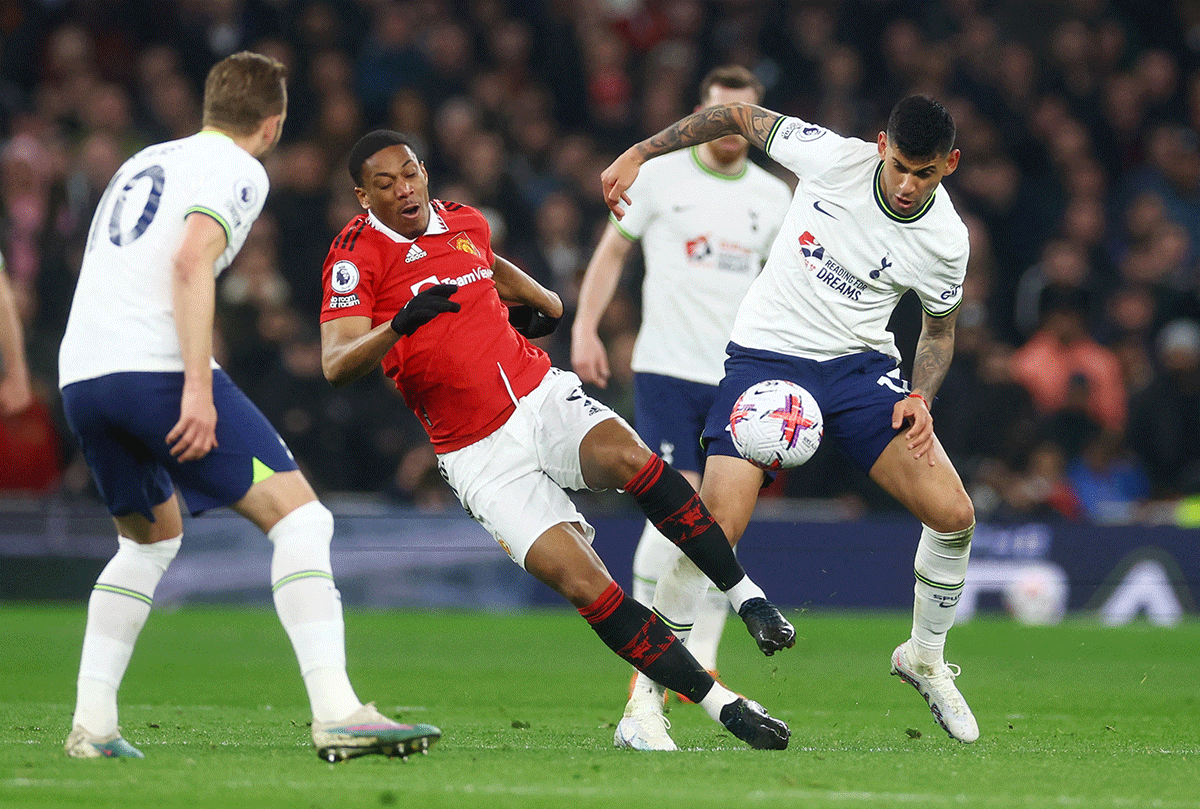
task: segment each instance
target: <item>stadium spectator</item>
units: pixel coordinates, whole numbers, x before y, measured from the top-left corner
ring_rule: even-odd
[[[1087,319],[1089,295],[1080,287],[1048,286],[1042,291],[1039,302],[1040,327],[1013,356],[1013,377],[1030,392],[1041,416],[1047,417],[1067,407],[1073,383],[1083,382],[1087,389],[1087,411],[1102,427],[1119,433],[1124,431],[1127,406],[1127,400],[1119,362],[1115,354],[1095,341],[1088,332]]]
[[[344,134],[356,105],[363,130],[383,125],[421,137],[433,174],[445,184],[461,179],[462,152],[477,130],[503,138],[501,162],[516,182],[528,211],[537,211],[548,194],[564,189],[574,197],[580,215],[576,251],[590,252],[608,216],[594,181],[611,156],[613,132],[591,121],[599,112],[632,138],[656,131],[682,113],[683,91],[715,64],[736,61],[760,77],[775,108],[825,122],[840,135],[872,136],[902,76],[943,93],[970,161],[947,182],[965,219],[979,221],[996,260],[986,296],[988,325],[996,338],[1017,349],[1029,338],[1012,324],[1019,274],[1037,263],[1048,240],[1064,237],[1086,252],[1096,337],[1123,357],[1130,383],[1141,384],[1150,343],[1121,345],[1128,335],[1109,319],[1108,290],[1141,285],[1153,295],[1153,330],[1177,317],[1200,318],[1196,132],[1200,130],[1200,70],[1185,37],[1195,11],[1187,4],[1157,4],[1153,15],[1131,0],[1036,5],[1009,0],[986,3],[918,4],[870,0],[793,4],[777,15],[769,3],[464,3],[452,18],[449,5],[411,0],[384,2],[223,0],[219,3],[122,1],[105,3],[25,3],[9,22],[0,56],[0,141],[15,151],[32,138],[39,148],[33,174],[11,182],[0,205],[0,241],[22,304],[31,377],[49,390],[56,383],[55,357],[86,226],[102,187],[82,179],[144,142],[179,138],[197,130],[204,73],[217,55],[252,43],[290,66],[292,105],[284,145],[314,140],[322,109]],[[311,236],[330,235],[349,217],[336,213],[351,198],[342,171],[327,172]],[[279,263],[296,296],[284,304],[312,318],[291,268],[307,267],[287,226],[277,233]],[[267,161],[273,183],[283,189],[281,158]],[[836,496],[866,492],[847,477]],[[1126,222],[1148,210],[1138,232],[1127,232]],[[339,165],[344,153],[320,155],[327,165]],[[552,341],[548,348],[564,360],[565,346]],[[336,94],[343,100],[327,109],[321,101]],[[571,310],[573,294],[555,285]],[[900,350],[911,357],[911,340],[901,340]]]
[[[1129,435],[1133,448],[1147,471],[1155,498],[1169,498],[1200,493],[1200,400],[1200,327],[1192,320],[1175,320],[1164,327],[1157,337],[1157,356],[1160,372],[1150,384],[1133,398],[1129,422]]]
[[[1107,430],[1096,430],[1086,440],[1079,455],[1069,461],[1066,470],[1066,478],[1079,501],[1085,519],[1096,524],[1129,524],[1137,519],[1150,494],[1150,486],[1146,474],[1137,461],[1126,448],[1121,435]]]
[[[2,254],[0,257],[0,418],[6,418],[20,413],[32,404],[33,396],[28,365],[26,360],[22,324],[17,303]]]

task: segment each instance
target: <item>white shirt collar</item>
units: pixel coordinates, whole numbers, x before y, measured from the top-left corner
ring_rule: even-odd
[[[396,232],[382,222],[372,211],[368,209],[368,220],[371,225],[397,243],[411,243],[415,241]],[[448,232],[447,225],[430,202],[430,218],[424,235],[434,235]]]

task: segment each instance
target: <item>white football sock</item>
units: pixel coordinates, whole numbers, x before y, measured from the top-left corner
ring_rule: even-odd
[[[711,672],[716,671],[719,646],[730,608],[726,595],[714,587],[710,587],[699,601],[693,626],[686,643],[687,648],[704,668]]]
[[[740,699],[738,695],[726,688],[718,682],[714,682],[713,686],[705,697],[701,699],[699,704],[714,721],[721,722],[720,714],[723,707]]]
[[[765,593],[758,585],[753,582],[747,574],[736,584],[724,593],[728,601],[735,611],[739,611],[742,605],[747,601],[756,598],[765,598]]]
[[[629,707],[639,706],[657,712],[662,712],[665,687],[656,682],[640,671],[636,671],[636,676],[632,687],[628,704]]]
[[[100,738],[116,732],[118,722],[117,693],[129,663],[137,639],[148,617],[157,585],[181,545],[182,536],[144,545],[119,535],[117,552],[102,571],[90,596],[77,685],[77,699],[73,722]]]
[[[653,603],[655,586],[660,575],[683,554],[676,545],[666,538],[647,520],[634,555],[632,568],[633,578],[633,598],[647,606]]]
[[[274,546],[271,571],[272,587],[277,614],[292,643],[311,704],[314,720],[328,722],[343,719],[362,707],[347,676],[343,620],[340,594],[333,581],[329,549],[333,534],[333,515],[318,501],[311,501],[287,514],[267,533]]]
[[[729,602],[725,595],[709,584],[709,588],[696,604],[693,623],[690,630],[672,627],[676,634],[686,641],[687,648],[708,671],[716,670],[717,653],[729,609]],[[647,521],[633,559],[633,597],[644,604],[652,604],[657,579],[683,556],[682,551],[660,533]],[[668,613],[667,618],[669,625],[676,619]]]
[[[964,583],[974,525],[962,531],[949,533],[939,533],[924,525],[916,554],[914,568],[915,576],[912,645],[920,663],[931,665],[942,662],[946,633],[953,624],[957,605]]]
[[[688,557],[680,553],[673,563],[663,570],[658,579],[653,598],[653,609],[673,632],[685,642],[692,629],[700,601],[711,582]]]

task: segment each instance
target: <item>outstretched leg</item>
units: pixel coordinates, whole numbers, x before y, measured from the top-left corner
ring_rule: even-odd
[[[580,613],[609,648],[651,679],[701,705],[710,716],[753,747],[767,749],[785,749],[790,734],[785,724],[768,716],[760,706],[742,698],[715,682],[678,639],[653,612],[631,598],[612,580],[602,562],[585,539],[579,526],[561,523],[543,533],[531,546],[524,559],[524,566],[532,574],[564,596]],[[671,744],[651,749],[674,749]],[[663,727],[660,735],[670,742]]]

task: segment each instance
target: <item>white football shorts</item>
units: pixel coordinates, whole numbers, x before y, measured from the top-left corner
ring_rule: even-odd
[[[580,445],[585,435],[600,422],[621,416],[583,392],[579,378],[573,373],[552,367],[539,385],[519,401],[511,418],[494,433],[464,448],[438,455],[439,470],[469,514],[481,524],[522,568],[529,548],[545,531],[560,523],[578,523],[583,527],[586,540],[591,543],[595,533],[563,489],[586,490],[580,459]]]

